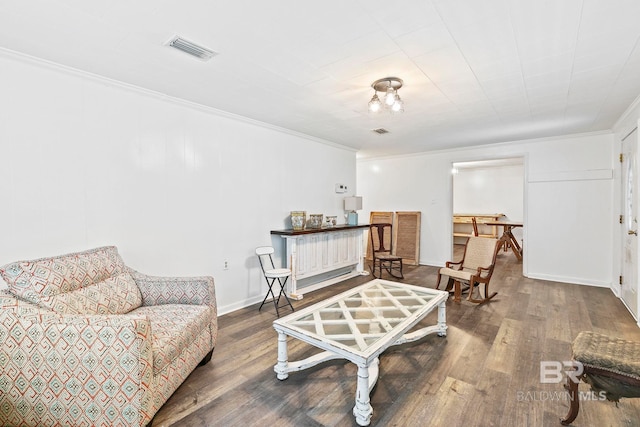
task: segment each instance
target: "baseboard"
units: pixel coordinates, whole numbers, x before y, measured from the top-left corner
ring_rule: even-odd
[[[611,282],[595,281],[589,280],[582,278],[568,277],[551,275],[539,274],[534,274],[530,273],[525,277],[536,279],[556,282],[572,284],[591,286],[600,287],[611,288]]]
[[[231,304],[222,306],[218,306],[218,316],[230,313],[237,310],[245,308],[252,305],[260,303],[264,297],[264,295],[260,295]]]
[[[445,265],[445,263],[441,261],[431,260],[425,260],[421,259],[419,262],[419,265],[425,266],[438,267],[444,267]]]

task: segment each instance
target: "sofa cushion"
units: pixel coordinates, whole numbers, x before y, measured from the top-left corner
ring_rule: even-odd
[[[154,375],[161,371],[164,367],[173,362],[185,348],[189,348],[196,344],[198,335],[211,326],[211,310],[208,306],[200,305],[166,304],[155,306],[148,306],[140,307],[130,313],[137,315],[145,315],[149,320],[151,328],[153,355]]]
[[[42,298],[39,305],[50,309],[61,314],[85,314],[94,315],[125,314],[142,305],[142,297],[140,291],[132,277],[127,271],[116,276],[108,278],[101,282],[69,292]]]
[[[141,305],[141,297],[140,292],[115,247],[109,246],[81,252],[29,261],[19,261],[0,267],[0,274],[7,283],[11,293],[41,307],[51,309],[62,314],[123,314]]]
[[[63,319],[61,315],[50,310],[42,308],[29,302],[19,299],[6,290],[0,290],[0,318],[3,314],[10,313],[29,322],[34,322],[47,325],[54,323],[58,323]],[[0,332],[0,338],[2,338],[2,334]]]

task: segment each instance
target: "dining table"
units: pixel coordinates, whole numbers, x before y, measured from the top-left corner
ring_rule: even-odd
[[[512,250],[517,259],[521,261],[523,257],[523,250],[521,246],[515,237],[512,232],[513,229],[519,227],[523,227],[523,222],[513,221],[501,220],[499,221],[494,221],[488,222],[485,224],[495,226],[499,226],[503,227],[503,233],[500,239],[505,246],[505,251],[510,246]]]

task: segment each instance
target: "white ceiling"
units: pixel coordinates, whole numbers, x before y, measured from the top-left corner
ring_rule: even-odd
[[[0,47],[27,54],[355,148],[361,157],[399,154],[609,129],[640,93],[640,0],[405,0],[335,0],[313,1],[287,0],[134,0],[0,0]],[[393,75],[405,80],[400,94],[405,103],[405,114],[372,116],[367,110],[373,80]],[[175,33],[219,52],[210,62],[202,62],[164,45]],[[370,130],[382,127],[390,132],[380,136]]]

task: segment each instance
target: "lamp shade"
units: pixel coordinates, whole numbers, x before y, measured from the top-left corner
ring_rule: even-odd
[[[360,196],[354,196],[352,197],[348,197],[344,198],[344,209],[348,211],[354,211],[362,209],[362,197]]]

